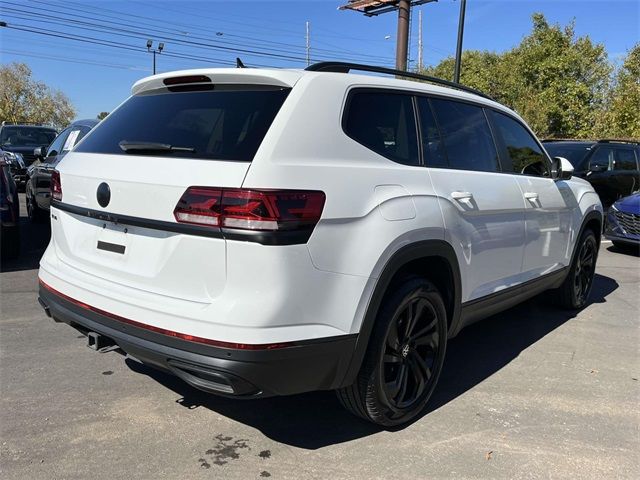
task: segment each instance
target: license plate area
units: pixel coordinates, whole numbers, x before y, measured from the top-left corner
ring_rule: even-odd
[[[107,242],[99,240],[97,243],[97,249],[119,254],[124,254],[126,249],[125,245],[115,244],[116,243]]]

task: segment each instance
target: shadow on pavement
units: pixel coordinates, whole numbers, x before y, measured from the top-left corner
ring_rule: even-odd
[[[20,253],[18,257],[14,259],[3,259],[0,263],[0,272],[8,272],[35,269],[39,267],[39,262],[49,242],[51,232],[49,222],[45,220],[43,223],[32,223],[26,215],[25,202],[24,194],[20,193],[19,196],[21,206],[20,227]]]
[[[134,371],[151,377],[183,397],[177,401],[186,408],[206,408],[237,421],[255,428],[274,441],[306,449],[315,449],[364,437],[380,432],[381,428],[354,417],[341,407],[333,392],[316,392],[293,396],[248,400],[229,399],[200,392],[174,377],[141,364],[128,358],[127,365]],[[445,365],[437,387],[422,417],[453,400],[507,365],[524,350],[575,316],[576,312],[560,310],[548,304],[547,293],[465,329],[449,343]],[[611,278],[596,273],[590,303],[604,303],[608,295],[618,288],[618,283]]]
[[[631,256],[640,257],[640,245],[629,245],[622,244],[618,245],[612,245],[606,248],[607,250],[613,253],[618,253]]]

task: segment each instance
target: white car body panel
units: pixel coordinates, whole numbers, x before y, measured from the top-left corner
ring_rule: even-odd
[[[105,155],[70,152],[59,166],[64,203],[99,210],[95,192],[99,184],[107,181],[113,193],[108,212],[173,223],[173,209],[188,186],[200,185],[235,188],[321,190],[327,195],[322,217],[305,245],[267,246],[250,242],[190,236],[81,217],[52,207],[52,240],[41,261],[40,280],[66,295],[100,309],[156,327],[222,341],[260,344],[312,339],[358,333],[376,283],[390,257],[402,247],[421,240],[444,240],[454,248],[461,271],[463,303],[522,283],[568,264],[584,214],[601,208],[583,181],[560,182],[503,174],[404,166],[386,159],[346,136],[340,124],[348,92],[355,87],[375,87],[436,94],[453,99],[468,100],[515,115],[503,105],[468,93],[422,83],[350,74],[251,69],[205,69],[161,74],[138,81],[132,89],[133,95],[162,87],[164,78],[185,75],[206,75],[216,83],[293,86],[251,162],[230,162],[133,155]],[[125,255],[95,250],[98,240],[126,245]],[[452,198],[452,192],[473,192],[473,200],[469,205]],[[523,195],[535,188],[542,206],[528,205]]]

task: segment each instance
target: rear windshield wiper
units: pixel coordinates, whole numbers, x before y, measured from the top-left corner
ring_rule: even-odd
[[[119,147],[124,151],[128,153],[131,152],[173,152],[171,151],[180,152],[190,152],[192,153],[196,151],[194,147],[180,147],[162,143],[150,142],[139,142],[122,140],[124,141],[119,142]]]

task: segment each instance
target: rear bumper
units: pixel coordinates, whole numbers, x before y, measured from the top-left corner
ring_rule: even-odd
[[[146,364],[172,373],[194,387],[212,393],[228,396],[249,398],[263,396],[295,394],[310,391],[340,388],[356,345],[356,335],[348,335],[288,344],[279,348],[250,350],[220,347],[186,340],[147,329],[132,322],[128,323],[94,311],[88,306],[51,291],[40,285],[39,301],[48,315],[58,322],[64,322],[86,333],[95,332],[109,338],[128,354]]]

